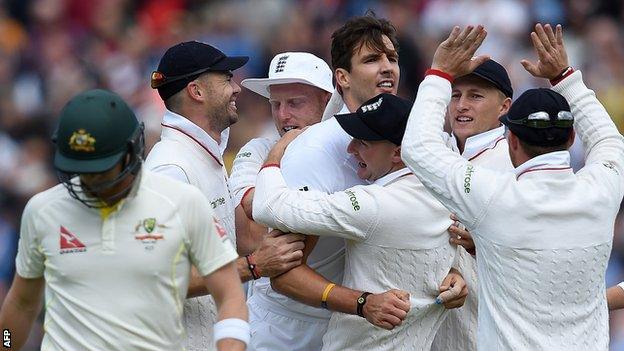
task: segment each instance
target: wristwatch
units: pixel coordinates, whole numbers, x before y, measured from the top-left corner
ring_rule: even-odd
[[[357,309],[356,309],[358,317],[359,316],[364,317],[363,312],[363,308],[367,300],[368,295],[372,295],[371,294],[370,292],[365,292],[356,300],[357,304]]]

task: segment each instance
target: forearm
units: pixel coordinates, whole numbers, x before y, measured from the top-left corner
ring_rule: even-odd
[[[624,308],[624,290],[620,286],[616,285],[607,289],[606,295],[607,297],[608,308],[610,311]]]
[[[0,330],[8,330],[11,334],[12,348],[18,350],[23,346],[26,341],[33,323],[41,309],[41,292],[28,293],[28,298],[20,298],[15,288],[17,282],[14,280],[13,286],[9,291],[0,310]],[[41,278],[41,286],[43,286],[43,278]]]
[[[614,161],[619,160],[618,156],[621,155],[624,149],[624,138],[619,132],[605,109],[596,97],[594,92],[586,87],[582,79],[582,75],[580,71],[577,71],[551,88],[565,97],[569,102],[575,121],[575,128],[580,138],[583,142],[587,155],[588,161],[609,159]]]
[[[443,138],[443,126],[447,107],[451,97],[451,85],[449,81],[434,75],[427,75],[419,87],[416,100],[410,113],[402,145],[402,158],[405,163],[438,200],[453,212],[459,213],[453,198],[457,191],[454,186],[453,178],[455,169],[465,165],[469,162],[447,147]]]
[[[209,288],[214,298],[217,309],[217,324],[215,324],[215,338],[217,338],[217,347],[219,351],[245,350],[245,342],[249,342],[248,312],[243,291],[240,282],[236,273],[236,268],[234,263],[230,263],[203,278],[207,288]],[[233,334],[230,326],[229,331],[224,333],[224,326],[221,322],[225,323],[230,322],[235,322],[238,326]]]
[[[8,296],[5,300],[0,313],[0,329],[7,330],[11,333],[12,348],[19,350],[24,344],[34,321],[38,314],[39,306],[36,308],[28,310],[18,307],[16,303]]]
[[[280,276],[270,279],[273,289],[298,301],[314,307],[321,307],[322,296],[324,291],[331,282],[306,265],[301,265]],[[356,314],[356,300],[363,292],[336,285],[328,294],[327,303],[328,309],[335,311],[351,314]]]
[[[235,217],[236,221],[235,225],[237,238],[236,245],[237,243],[237,251],[240,256],[245,256],[255,251],[260,245],[262,243],[263,235],[269,232],[267,228],[249,219],[244,212],[243,208],[239,205],[236,209]]]

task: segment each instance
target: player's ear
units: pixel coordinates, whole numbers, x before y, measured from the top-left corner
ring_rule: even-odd
[[[344,89],[348,89],[350,86],[350,75],[348,71],[342,68],[339,68],[335,70],[335,75],[336,83],[340,88]]]
[[[201,101],[203,100],[203,93],[201,87],[197,82],[197,80],[188,83],[185,89],[186,89],[187,94],[192,100]]]
[[[402,162],[401,153],[401,146],[395,146],[393,150],[392,158],[391,158],[393,163],[397,163]]]

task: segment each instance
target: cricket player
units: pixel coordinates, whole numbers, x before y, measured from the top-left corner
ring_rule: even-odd
[[[455,143],[461,155],[473,164],[500,171],[512,171],[513,167],[509,155],[507,142],[504,136],[505,128],[498,119],[508,112],[513,94],[511,82],[505,68],[495,61],[490,59],[481,64],[469,74],[455,79],[452,84],[452,94],[447,113],[452,131],[451,141]],[[448,229],[451,235],[450,243],[461,246],[457,254],[457,267],[465,280],[469,291],[466,301],[460,309],[452,309],[440,328],[431,350],[476,350],[477,344],[476,333],[477,329],[478,291],[474,243],[468,231],[463,230],[463,224],[456,222]]]
[[[412,103],[386,92],[369,100],[354,113],[335,116],[338,123],[353,138],[347,149],[360,163],[367,165],[358,169],[358,177],[374,182],[330,194],[318,191],[301,192],[287,187],[278,165],[286,146],[283,140],[274,147],[258,177],[257,189],[253,205],[254,218],[266,225],[288,231],[340,237],[347,239],[345,272],[343,286],[339,286],[321,277],[306,284],[303,297],[308,304],[342,312],[333,314],[323,341],[323,350],[429,350],[436,332],[446,314],[444,307],[436,303],[438,285],[448,273],[455,255],[455,248],[449,243],[447,230],[451,223],[450,214],[422,185],[403,163],[400,157],[400,145]],[[367,302],[370,292],[381,292],[398,286],[406,291],[393,291],[401,303],[372,309]],[[392,329],[391,333],[381,328]]]
[[[167,109],[163,118],[161,139],[153,148],[146,160],[147,168],[175,179],[198,187],[209,201],[227,236],[235,243],[235,213],[228,186],[222,155],[226,147],[229,127],[238,120],[236,101],[240,88],[232,79],[232,71],[242,66],[248,61],[248,57],[229,57],[210,45],[194,41],[178,43],[167,50],[161,59],[157,71],[153,72],[151,86],[156,89],[163,100]],[[244,256],[237,259],[237,268],[242,281],[248,281],[256,274],[270,277],[281,273],[302,263],[303,236],[297,234],[279,235],[266,235],[266,239],[254,253],[255,272],[249,269],[249,261]],[[187,348],[191,350],[215,349],[210,329],[216,313],[212,299],[200,283],[199,277],[194,270],[185,307],[184,320],[188,333]]]
[[[251,349],[277,351],[320,350],[331,312],[322,308],[309,306],[297,300],[304,291],[307,282],[319,275],[332,282],[341,282],[344,270],[344,240],[330,237],[321,238],[308,236],[306,242],[307,264],[299,266],[265,283],[254,284],[254,289],[248,303],[252,319],[257,315],[263,316],[262,320],[253,320]],[[341,107],[344,114],[354,110],[371,98],[383,92],[396,94],[400,74],[398,62],[396,30],[387,20],[369,15],[350,19],[332,35],[332,64],[340,93],[333,94],[332,100],[336,95],[338,101],[329,101],[328,108]],[[318,190],[329,194],[364,183],[357,175],[359,165],[357,160],[346,152],[351,138],[333,117],[311,126],[289,145],[281,161],[281,171],[289,188],[305,190]],[[376,294],[368,297],[368,303],[379,305],[386,303],[400,304],[402,299],[393,295]],[[463,302],[464,296],[453,297]]]
[[[303,52],[284,52],[276,55],[271,61],[267,78],[248,78],[240,82],[242,86],[268,99],[271,109],[274,126],[262,136],[251,140],[240,149],[234,160],[229,182],[236,211],[237,242],[240,251],[252,252],[260,242],[267,231],[265,227],[252,221],[251,207],[257,175],[269,152],[280,136],[292,129],[300,129],[319,122],[333,90],[332,78],[333,73],[325,61],[312,54]],[[255,259],[252,253],[250,258],[254,263]]]
[[[14,282],[0,312],[0,328],[11,331],[14,349],[21,348],[40,309],[40,299],[45,287],[45,332],[41,348],[47,350],[183,350],[185,342],[182,309],[188,286],[191,265],[196,266],[206,288],[215,299],[219,315],[214,330],[219,350],[243,350],[250,339],[246,305],[234,263],[237,255],[228,237],[219,230],[208,202],[198,189],[141,169],[144,146],[143,128],[129,107],[119,96],[104,90],[91,90],[73,97],[62,110],[55,137],[56,149],[54,164],[62,183],[33,197],[24,209]]]
[[[550,79],[552,89],[531,89],[520,96],[501,119],[509,131],[507,137],[514,172],[497,172],[471,163],[445,147],[439,133],[443,125],[446,106],[451,98],[453,77],[464,75],[486,60],[484,56],[472,57],[487,34],[482,27],[454,28],[449,37],[438,48],[427,76],[420,86],[403,141],[403,160],[430,191],[437,198],[466,225],[475,240],[479,281],[478,349],[533,350],[607,350],[609,342],[607,303],[605,293],[605,271],[611,248],[615,220],[624,192],[624,139],[592,91],[583,84],[581,73],[568,66],[561,25],[554,30],[550,25],[537,24],[531,38],[539,59],[536,63],[525,60],[521,62],[530,75]],[[568,149],[574,139],[574,128],[587,149],[586,165],[575,174],[570,167]]]

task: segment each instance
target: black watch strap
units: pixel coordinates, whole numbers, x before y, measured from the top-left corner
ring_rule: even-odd
[[[371,294],[370,292],[365,292],[356,300],[357,304],[357,307],[356,312],[357,310],[357,315],[361,317],[364,317],[363,312],[363,308],[367,300],[368,295],[372,295]]]

